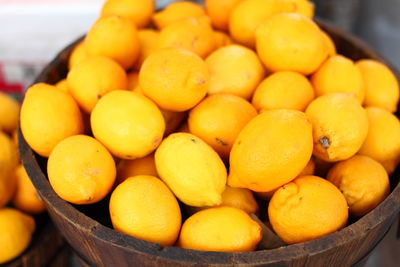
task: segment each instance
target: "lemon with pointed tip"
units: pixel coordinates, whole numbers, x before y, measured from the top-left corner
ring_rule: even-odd
[[[199,138],[194,135],[186,133],[176,133],[171,135],[164,140],[156,151],[155,155],[155,159],[157,171],[160,177],[181,201],[190,206],[212,206],[221,204],[221,195],[225,188],[227,172],[224,164],[216,152],[207,144]]]
[[[69,202],[76,204],[90,204],[95,203],[103,199],[111,190],[115,180],[116,174],[116,166],[113,158],[104,146],[98,141],[91,137],[83,135],[77,135],[68,138],[59,143],[52,152],[47,163],[47,168],[49,181],[52,187],[59,197]]]

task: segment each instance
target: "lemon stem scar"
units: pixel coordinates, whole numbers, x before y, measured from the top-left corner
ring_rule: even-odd
[[[330,141],[328,137],[325,136],[323,137],[319,140],[319,142],[322,146],[324,149],[328,149],[330,146]]]

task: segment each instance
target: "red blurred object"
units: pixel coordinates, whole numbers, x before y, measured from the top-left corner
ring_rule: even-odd
[[[22,83],[8,83],[5,76],[3,69],[3,65],[1,63],[0,66],[0,91],[6,92],[8,93],[17,94],[19,95],[23,93],[23,89],[24,87]]]

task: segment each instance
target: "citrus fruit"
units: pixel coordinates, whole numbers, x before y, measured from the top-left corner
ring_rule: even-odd
[[[245,47],[238,45],[231,45],[220,48],[213,53],[205,60],[210,72],[210,81],[208,91],[209,94],[224,93],[237,95],[246,99],[250,99],[257,86],[262,80],[264,78],[265,72],[262,65],[255,52]]]
[[[341,193],[332,183],[322,178],[314,176],[302,176],[287,184],[278,189],[274,194],[268,205],[268,213],[270,222],[274,230],[281,239],[288,244],[304,242],[324,236],[339,230],[346,225],[348,217],[348,209],[345,197]]]
[[[119,185],[112,193],[109,206],[112,223],[115,229],[118,231],[143,240],[160,244],[164,246],[169,246],[173,245],[178,237],[181,225],[181,215],[179,205],[175,197],[167,186],[162,181],[155,177],[144,175],[141,175],[129,178]]]
[[[336,55],[327,59],[321,66],[312,76],[311,80],[317,96],[319,96],[331,93],[347,93],[356,97],[360,103],[363,103],[365,94],[364,82],[361,73],[352,60],[340,55]]]
[[[385,109],[376,107],[367,107],[366,112],[369,124],[369,128],[367,136],[358,153],[362,155],[368,156],[382,164],[390,175],[393,172],[400,160],[400,123],[398,118]]]
[[[298,73],[289,71],[284,71],[280,72],[276,72],[269,76],[257,87],[253,96],[252,103],[257,110],[282,109],[293,109],[303,111],[314,98],[314,90],[311,84],[306,77]]]
[[[234,9],[239,3],[243,1],[244,0],[206,0],[205,3],[205,7],[207,14],[210,18],[213,26],[216,29],[227,32],[229,29],[229,19],[231,14]]]
[[[229,30],[232,37],[237,43],[244,45],[250,48],[254,48],[256,43],[255,38],[255,33],[257,29],[265,20],[274,15],[284,12],[294,12],[297,7],[288,1],[266,0],[246,0],[237,4],[231,13],[229,19]]]
[[[198,4],[194,3],[190,1],[179,1],[170,4],[164,9],[157,13],[153,17],[153,21],[158,29],[162,29],[170,24],[186,18],[193,17],[201,17],[205,16],[205,12],[203,8]]]
[[[311,157],[313,145],[312,136],[312,126],[305,114],[299,111],[293,110],[269,110],[257,116],[253,119],[245,126],[236,139],[231,151],[230,158],[230,173],[228,179],[228,185],[235,187],[246,188],[258,192],[265,192],[273,190],[291,181],[305,168]]]
[[[196,213],[187,219],[182,226],[181,232],[179,237],[178,246],[183,248],[190,249],[208,251],[231,252],[238,252],[253,251],[261,240],[262,236],[262,230],[260,225],[255,221],[245,212],[239,209],[231,207],[223,206],[203,210]]]
[[[151,21],[152,16],[155,10],[155,0],[107,0],[102,7],[101,14],[102,17],[113,15],[124,17],[130,20],[139,28],[143,28],[149,25]]]
[[[358,67],[361,72],[362,76],[364,80],[365,91],[365,95],[364,106],[374,106],[386,109],[392,112],[396,111],[399,100],[399,85],[397,80],[395,76],[389,68],[383,64],[379,62],[374,60],[365,59],[356,62],[356,66]]]
[[[9,208],[0,209],[0,252],[1,250],[0,259],[0,264],[5,263],[15,258],[21,254],[29,245],[31,241],[33,233],[35,229],[35,223],[34,218],[30,216],[23,213],[15,209]]]
[[[318,26],[310,19],[302,15],[294,13],[282,13],[271,17],[264,21],[256,30],[256,45],[258,54],[261,60],[268,69],[272,71],[295,71],[307,75],[312,73],[318,69],[318,68],[328,56],[328,48]]]
[[[116,168],[114,160],[112,156],[102,144],[95,139],[91,137],[83,135],[76,135],[65,139],[56,146],[50,155],[47,165],[47,169],[49,181],[52,187],[59,197],[69,202],[76,204],[90,204],[95,203],[103,199],[111,190],[115,180],[116,174]]]
[[[68,73],[67,80],[69,91],[80,106],[86,113],[91,113],[98,100],[107,93],[113,90],[123,90],[127,89],[127,77],[125,71],[115,62],[109,58],[97,56],[93,56],[76,64]]]
[[[81,62],[79,61],[85,60],[88,56],[85,46],[85,45],[84,41],[80,41],[74,48],[71,53],[69,58],[68,63],[69,69],[71,69],[75,64]]]
[[[146,58],[153,52],[158,48],[158,44],[159,32],[155,30],[151,29],[143,29],[138,31],[138,35],[140,46],[140,50],[138,59],[135,65],[135,69],[140,70],[141,67]]]
[[[155,164],[154,153],[152,153],[142,158],[138,158],[133,160],[121,160],[117,167],[117,184],[119,184],[126,180],[127,178],[140,175],[148,175],[158,177],[157,169]]]
[[[170,135],[164,140],[156,151],[155,155],[155,159],[157,171],[160,177],[168,186],[175,195],[185,204],[198,207],[219,205],[221,202],[221,195],[225,188],[227,172],[225,167],[222,161],[218,155],[212,148],[199,138],[191,134],[185,133],[175,133]]]
[[[336,94],[332,93],[318,97],[306,108],[306,113],[313,126],[314,150],[313,155],[325,161],[332,162],[340,161],[350,158],[358,152],[367,136],[369,125],[366,112],[355,97],[347,94]]]
[[[15,179],[17,184],[15,193],[12,200],[13,205],[18,209],[24,212],[31,214],[37,214],[45,211],[45,207],[44,203],[41,198],[40,198],[36,189],[32,183],[25,169],[21,164],[16,169],[13,179]]]
[[[349,213],[354,216],[359,217],[364,215],[369,212],[382,202],[388,195],[390,191],[390,185],[388,175],[386,171],[382,165],[376,161],[366,156],[357,155],[349,159],[338,163],[329,171],[327,178],[328,180],[338,187],[345,197],[349,207]]]
[[[140,94],[133,92],[121,90],[115,90],[102,97],[93,110],[91,117],[91,123],[93,134],[113,155],[123,159],[132,159],[144,157],[149,154],[157,148],[161,141],[165,130],[165,122],[159,109],[152,101]]]
[[[20,104],[14,99],[6,94],[2,92],[0,92],[0,130],[3,130],[10,133],[16,129],[18,125],[18,121],[20,108]]]
[[[149,56],[145,61],[139,73],[139,84],[144,94],[155,102],[162,109],[173,111],[185,111],[190,109],[200,102],[202,98],[206,95],[208,87],[209,73],[206,65],[202,59],[192,52],[183,49],[175,48],[159,49]]]
[[[168,48],[170,47],[186,49],[195,53],[201,57],[204,58],[210,54],[215,48],[215,40],[214,33],[210,24],[206,21],[196,18],[190,17],[170,24],[161,30],[158,41],[158,48]]]
[[[207,97],[189,112],[188,124],[190,132],[199,137],[208,144],[222,157],[226,159],[229,158],[229,154],[235,140],[242,129],[251,119],[257,115],[257,112],[251,104],[238,96],[226,94],[216,94]]]
[[[26,141],[33,150],[43,157],[48,157],[55,146],[64,139],[70,136],[83,133],[83,127],[82,116],[78,106],[72,97],[67,93],[57,89],[56,87],[42,83],[38,83],[29,88],[25,95],[24,101],[22,105],[20,118],[21,130]]]
[[[117,16],[106,16],[108,17],[103,17],[97,20],[87,34],[85,40],[85,48],[88,54],[94,56],[104,56],[114,60],[118,63],[125,69],[131,68],[138,58],[139,54],[139,39],[136,27],[132,22],[132,21],[126,18]]]

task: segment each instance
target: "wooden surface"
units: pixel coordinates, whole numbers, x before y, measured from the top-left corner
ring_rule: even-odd
[[[107,209],[108,199],[95,205],[85,206],[74,206],[58,198],[52,189],[46,177],[46,161],[33,153],[19,132],[20,153],[24,165],[31,179],[45,202],[49,212],[56,225],[74,249],[85,260],[98,266],[191,266],[328,266],[348,266],[357,262],[368,254],[371,250],[387,231],[400,210],[400,200],[399,169],[391,178],[392,191],[389,197],[370,213],[340,231],[319,239],[304,243],[269,250],[241,253],[227,253],[192,251],[174,247],[166,247],[133,238],[114,231],[110,227],[109,217],[98,211]],[[360,41],[320,21],[321,26],[332,36],[338,48],[338,52],[355,60],[362,58],[373,58],[388,63]],[[64,50],[39,76],[36,81],[53,83],[66,76],[66,61],[73,45]],[[400,81],[400,76],[396,73]]]
[[[0,264],[1,267],[31,267],[54,266],[60,267],[67,266],[69,261],[67,253],[67,248],[63,239],[47,215],[41,215],[36,217],[37,229],[34,234],[32,242],[26,251],[20,256],[11,262],[4,264]]]

